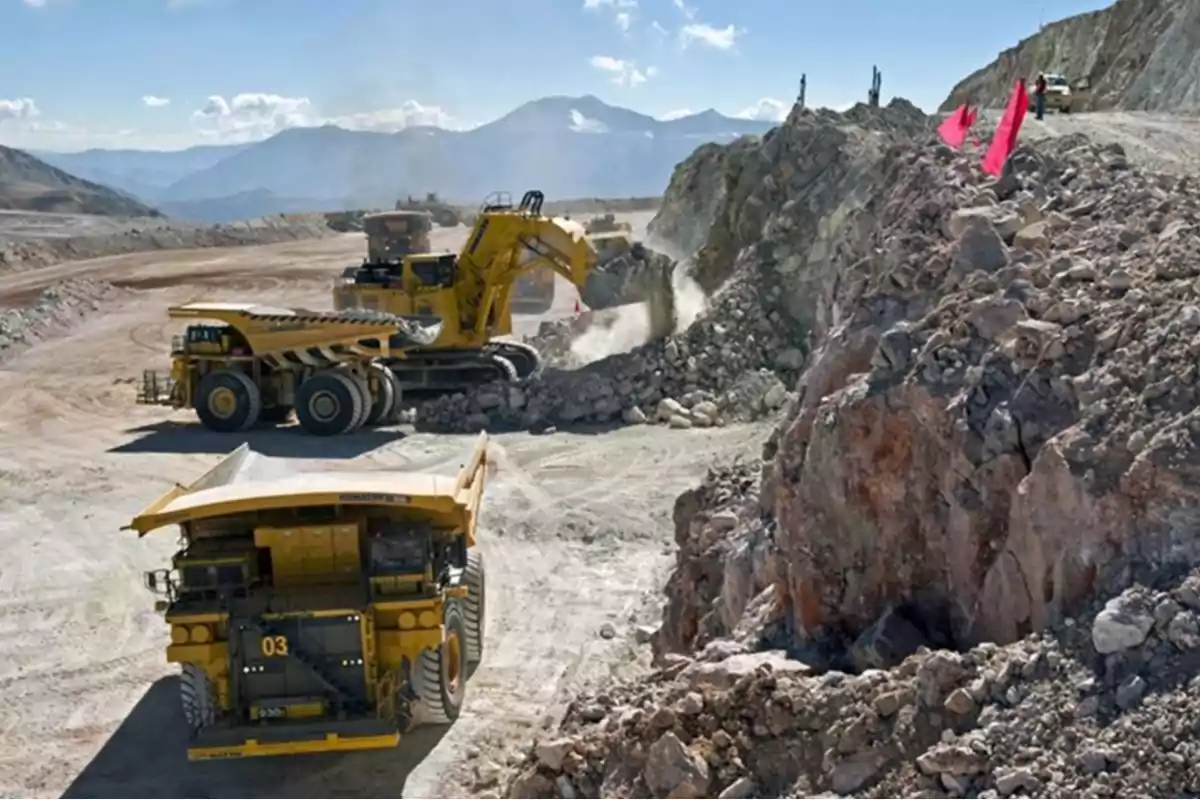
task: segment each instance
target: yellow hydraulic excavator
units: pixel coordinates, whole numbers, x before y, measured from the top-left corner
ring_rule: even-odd
[[[598,261],[597,250],[579,223],[542,214],[543,192],[530,189],[515,208],[508,193],[494,193],[484,202],[461,253],[406,253],[391,261],[367,263],[345,271],[339,278],[333,294],[335,310],[368,309],[441,325],[439,337],[431,344],[407,349],[386,361],[405,391],[455,391],[498,380],[515,381],[537,372],[541,363],[537,351],[525,343],[497,338],[512,333],[512,303],[516,281],[539,270],[551,271],[582,288]],[[669,274],[648,298],[654,335],[670,334],[675,316]]]

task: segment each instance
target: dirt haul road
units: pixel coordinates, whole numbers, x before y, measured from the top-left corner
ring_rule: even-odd
[[[494,441],[495,469],[485,501],[482,546],[489,568],[488,652],[470,684],[464,714],[447,733],[432,728],[409,737],[398,752],[188,764],[174,670],[163,661],[168,632],[140,581],[143,570],[164,566],[176,543],[172,530],[143,539],[117,529],[173,482],[191,480],[244,439],[198,430],[190,413],[134,406],[131,379],[145,367],[162,366],[175,323],[164,322],[167,304],[194,298],[243,298],[327,308],[332,277],[361,257],[363,239],[353,234],[337,239],[238,249],[148,254],[78,263],[0,278],[0,308],[27,300],[44,284],[84,274],[130,288],[95,314],[0,362],[0,751],[0,796],[73,796],[457,796],[482,790],[492,766],[519,751],[532,731],[560,710],[556,703],[583,684],[638,665],[632,635],[634,621],[647,621],[670,558],[670,510],[673,497],[696,480],[711,457],[741,449],[752,438],[744,428],[701,432],[642,428],[601,435],[497,436]],[[260,453],[303,459],[320,457],[324,466],[422,469],[453,474],[473,437],[425,436],[388,428],[330,440],[314,440],[292,430],[254,432],[247,438]],[[439,232],[440,246],[453,247],[463,238],[463,229]],[[554,314],[569,313],[575,296],[562,291]],[[616,630],[611,638],[600,635],[607,622]]]

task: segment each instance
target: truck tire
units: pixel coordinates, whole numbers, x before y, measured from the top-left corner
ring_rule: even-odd
[[[352,432],[362,427],[365,423],[371,411],[372,400],[367,380],[362,376],[348,370],[344,370],[339,373],[353,388],[359,398],[359,414],[347,432]]]
[[[189,728],[194,732],[213,722],[215,718],[212,684],[206,673],[194,664],[183,663],[180,678],[181,702],[184,716]]]
[[[374,374],[379,388],[372,400],[365,424],[371,426],[385,424],[391,420],[393,416],[397,398],[395,393],[396,387],[391,371],[381,364],[372,363],[369,368],[370,372]]]
[[[486,591],[485,570],[482,554],[474,549],[469,552],[463,579],[468,591],[464,606],[464,619],[466,638],[467,663],[473,666],[479,664],[483,656],[486,615]]]
[[[198,417],[205,426],[211,430],[224,433],[242,432],[258,423],[262,409],[262,398],[260,388],[244,373],[231,370],[220,370],[205,375],[198,384],[193,405]]]
[[[339,435],[351,430],[353,423],[363,414],[360,393],[342,372],[329,371],[316,374],[301,384],[296,393],[296,403],[295,410],[299,424],[308,433],[319,436]]]
[[[389,368],[385,367],[389,381],[393,386],[393,408],[387,422],[394,423],[399,422],[404,408],[402,402],[402,386],[399,377]]]
[[[449,724],[459,716],[465,694],[467,662],[466,655],[466,628],[459,601],[449,597],[444,604],[443,623],[445,630],[445,640],[439,648],[422,651],[414,670],[413,687],[417,697],[415,718],[420,722],[430,724]]]

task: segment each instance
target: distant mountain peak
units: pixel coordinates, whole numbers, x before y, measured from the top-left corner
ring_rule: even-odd
[[[535,186],[553,198],[646,196],[662,192],[676,164],[705,142],[726,142],[739,135],[765,133],[773,123],[728,118],[711,109],[668,122],[607,102],[592,93],[579,96],[559,95],[528,101],[498,119],[470,130],[446,130],[429,126],[409,127],[394,133],[350,130],[334,125],[290,129],[260,142],[211,149],[195,148],[180,152],[110,151],[47,155],[46,161],[71,173],[120,189],[184,218],[218,221],[289,211],[391,206],[397,196],[435,191],[452,202],[474,202],[496,188],[517,192]]]

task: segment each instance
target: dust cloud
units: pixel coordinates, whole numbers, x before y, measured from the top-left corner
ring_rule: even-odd
[[[636,303],[609,309],[603,319],[599,319],[572,342],[571,353],[578,361],[585,364],[613,355],[629,351],[648,342],[651,330],[649,309],[647,303]],[[675,299],[676,321],[675,333],[683,332],[707,309],[707,297],[701,287],[691,276],[692,260],[682,257],[677,248],[656,238],[648,238],[645,243],[650,248],[666,254],[676,261],[672,276],[672,289]]]

